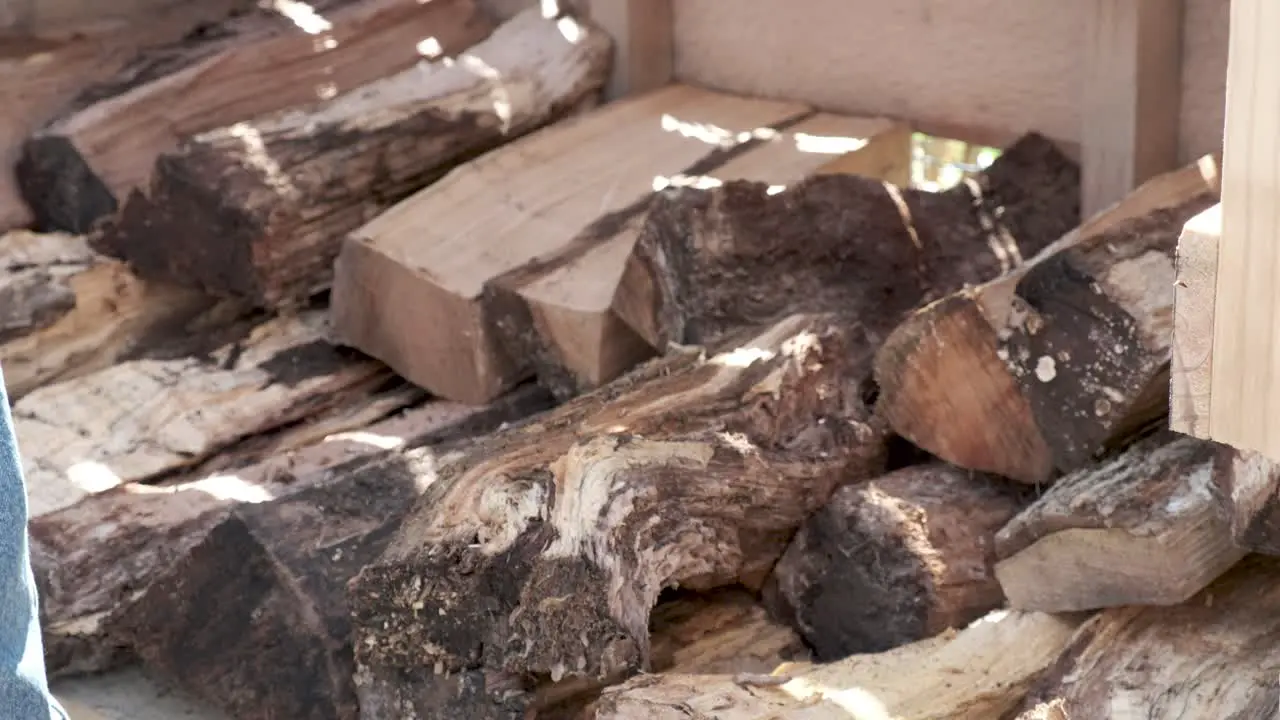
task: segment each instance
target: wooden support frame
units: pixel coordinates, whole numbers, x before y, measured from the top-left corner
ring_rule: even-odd
[[[1085,220],[1112,205],[1150,177],[1178,168],[1182,72],[1183,0],[1090,0],[1084,54],[1081,140],[1083,185],[1082,212]]]
[[[673,0],[579,0],[588,17],[612,37],[615,44],[614,65],[605,90],[605,99],[610,100],[659,88],[669,83],[674,75],[674,45],[673,36],[674,14]]]

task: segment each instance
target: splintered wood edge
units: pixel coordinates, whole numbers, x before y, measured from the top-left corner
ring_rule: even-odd
[[[1220,202],[1187,222],[1179,239],[1174,297],[1174,320],[1170,380],[1170,428],[1177,432],[1204,439],[1211,439],[1211,393],[1215,298],[1218,264],[1218,253],[1222,227],[1222,213]]]

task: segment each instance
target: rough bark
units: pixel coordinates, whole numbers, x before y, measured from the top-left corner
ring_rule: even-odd
[[[877,355],[878,406],[899,434],[946,462],[1035,484],[1084,465],[1167,412],[1174,254],[1183,222],[1217,200],[1215,190],[1196,166],[1149,181],[1125,201],[1060,240],[1018,271],[978,287],[959,291],[911,315],[890,335]]]
[[[121,634],[119,618],[153,581],[162,575],[240,505],[277,499],[322,483],[353,463],[361,464],[371,456],[390,456],[405,449],[451,442],[483,433],[547,408],[549,399],[540,389],[525,387],[486,407],[470,407],[439,400],[365,427],[328,424],[329,437],[293,451],[273,455],[247,467],[191,475],[188,480],[162,485],[127,484],[88,497],[73,505],[32,519],[30,526],[32,564],[41,600],[41,615],[47,671],[52,677],[105,671],[128,660],[133,655]]]
[[[502,345],[511,358],[528,358],[539,381],[561,399],[594,389],[652,355],[655,350],[616,316],[611,307],[626,264],[654,197],[649,195],[620,211],[604,214],[562,247],[487,282],[485,299]],[[905,174],[910,162],[910,127],[890,120],[807,113],[772,121],[770,131],[756,130],[711,151],[663,181],[673,186],[715,187],[732,180],[756,182],[777,190],[815,174],[858,171],[865,176],[884,179]],[[723,121],[686,110],[678,114],[680,122],[718,125]],[[715,109],[709,104],[701,110],[709,113]]]
[[[1098,466],[1083,468],[1065,476],[996,536],[996,574],[1012,608],[1050,612],[1078,611],[1125,605],[1173,605],[1187,600],[1241,559],[1246,553],[1233,544],[1228,520],[1217,505],[1214,488],[1214,447],[1205,441],[1178,437],[1166,431],[1138,442],[1122,454]]]
[[[1214,485],[1216,496],[1226,516],[1234,543],[1239,547],[1248,551],[1270,555],[1280,555],[1280,466],[1267,457],[1255,452],[1219,445],[1215,456]]]
[[[175,335],[180,336],[192,330],[215,303],[201,293],[171,285],[140,280],[119,263],[94,253],[83,237],[60,234],[35,234],[23,230],[0,235],[0,362],[11,401],[15,401],[40,386],[74,378],[99,370]]]
[[[91,238],[96,250],[125,259],[142,276],[196,285],[214,294],[244,297],[266,307],[291,306],[330,286],[335,258],[344,235],[447,172],[453,166],[557,118],[604,84],[611,46],[607,34],[581,24],[572,38],[560,25],[572,19],[547,20],[535,6],[508,22],[457,61],[424,63],[387,78],[376,80],[311,110],[295,110],[241,122],[195,136],[159,158],[147,193],[133,191],[118,217]]]
[[[1250,557],[1183,605],[1168,607],[1131,606],[1107,610],[1095,616],[1084,625],[1028,697],[1020,720],[1031,720],[1038,707],[1058,700],[1060,713],[1073,720],[1096,718],[1142,718],[1146,720],[1172,720],[1186,718],[1220,718],[1226,720],[1258,720],[1274,717],[1280,700],[1280,686],[1276,681],[1276,669],[1280,664],[1280,649],[1275,640],[1280,631],[1280,621],[1275,602],[1280,599],[1280,568],[1274,558]]]
[[[435,37],[441,52],[451,54],[471,46],[492,31],[492,24],[472,0],[321,0],[312,3],[260,5],[216,23],[199,26],[180,41],[143,52],[111,79],[83,90],[61,116],[24,143],[17,173],[19,185],[41,228],[83,233],[98,219],[113,214],[134,188],[146,188],[156,156],[175,147],[181,138],[287,108],[304,107],[415,65],[422,57],[418,45],[425,38]]]
[[[302,314],[260,322],[209,353],[152,354],[32,391],[13,405],[14,426],[21,445],[31,513],[34,517],[70,505],[86,495],[125,483],[145,481],[193,466],[242,439],[289,425],[367,396],[393,376],[377,362],[334,347],[325,340],[326,312],[313,309]]]
[[[403,376],[442,397],[470,403],[483,403],[531,374],[531,358],[505,349],[485,288],[493,279],[560,252],[579,238],[624,234],[653,190],[655,177],[666,178],[689,168],[722,143],[733,145],[739,136],[809,112],[808,107],[796,103],[737,97],[676,84],[602,107],[509,144],[464,165],[349,235],[336,262],[333,295],[334,321],[344,341],[385,362]],[[588,334],[621,332],[619,352],[647,354],[644,343],[606,317],[569,319],[569,325]],[[591,282],[613,282],[607,266]],[[609,359],[614,368],[630,364],[631,356]]]
[[[878,654],[854,656],[828,665],[796,664],[779,668],[769,680],[720,675],[647,675],[606,690],[590,716],[590,720],[859,720],[939,720],[992,720],[1017,707],[1038,675],[1057,658],[1080,623],[1079,618],[1035,613],[1000,613],[956,633],[949,633]]]
[[[887,333],[904,314],[938,296],[994,277],[1020,263],[1073,227],[1079,218],[1079,168],[1044,137],[1032,134],[1021,139],[973,181],[939,194],[895,187],[873,178],[851,175],[817,176],[778,193],[762,183],[731,182],[714,189],[679,188],[659,193],[628,262],[613,305],[619,316],[644,339],[660,349],[670,343],[705,342],[732,328],[767,322],[786,312],[844,308],[858,316],[874,331]]]
[[[388,549],[355,580],[353,601],[363,709],[372,718],[399,717],[408,712],[466,719],[519,717],[528,708],[530,691],[541,679],[608,678],[646,668],[652,660],[647,633],[650,611],[663,588],[708,589],[737,583],[757,589],[802,519],[822,505],[838,485],[874,476],[883,469],[885,434],[860,399],[870,353],[861,330],[827,316],[796,315],[709,358],[698,352],[675,353],[652,363],[521,428],[495,436],[445,468]]]
[[[1026,493],[1002,480],[937,463],[904,468],[865,484],[840,488],[826,505],[804,523],[774,569],[768,597],[772,611],[798,628],[821,662],[835,661],[856,653],[876,653],[933,636],[949,628],[962,627],[1003,604],[1004,596],[994,574],[994,536],[1028,501]]]

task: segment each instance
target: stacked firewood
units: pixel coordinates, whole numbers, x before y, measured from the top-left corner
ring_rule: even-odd
[[[1266,461],[1166,430],[1176,251],[1183,225],[1218,201],[1212,157],[1149,181],[1116,206],[1080,224],[1079,167],[1041,135],[1023,136],[985,170],[940,193],[905,187],[909,129],[888,120],[830,115],[798,103],[734,97],[680,85],[595,108],[609,63],[610,40],[584,19],[532,10],[498,25],[468,0],[331,0],[295,17],[260,7],[196,29],[181,41],[149,48],[82,91],[13,149],[16,184],[40,232],[14,231],[0,239],[0,349],[31,492],[31,531],[49,666],[55,676],[99,672],[137,661],[237,718],[662,719],[1260,717],[1280,700],[1271,598],[1280,579],[1276,470]]]

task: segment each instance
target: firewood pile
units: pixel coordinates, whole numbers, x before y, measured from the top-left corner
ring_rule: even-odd
[[[1080,223],[1079,166],[1042,135],[1024,135],[983,171],[940,193],[907,187],[909,128],[895,121],[829,114],[800,103],[740,97],[679,85],[600,106],[613,41],[586,19],[531,10],[498,24],[469,0],[330,0],[295,18],[262,7],[198,25],[179,39],[67,40],[46,63],[3,70],[46,95],[3,129],[13,182],[0,187],[0,216],[16,228],[0,239],[0,351],[30,489],[31,537],[51,676],[96,673],[137,662],[237,718],[528,720],[1269,717],[1279,703],[1280,562],[1279,472],[1268,461],[1168,431],[1168,391],[1177,245],[1184,224],[1218,202],[1214,158],[1150,180],[1109,210]]]

